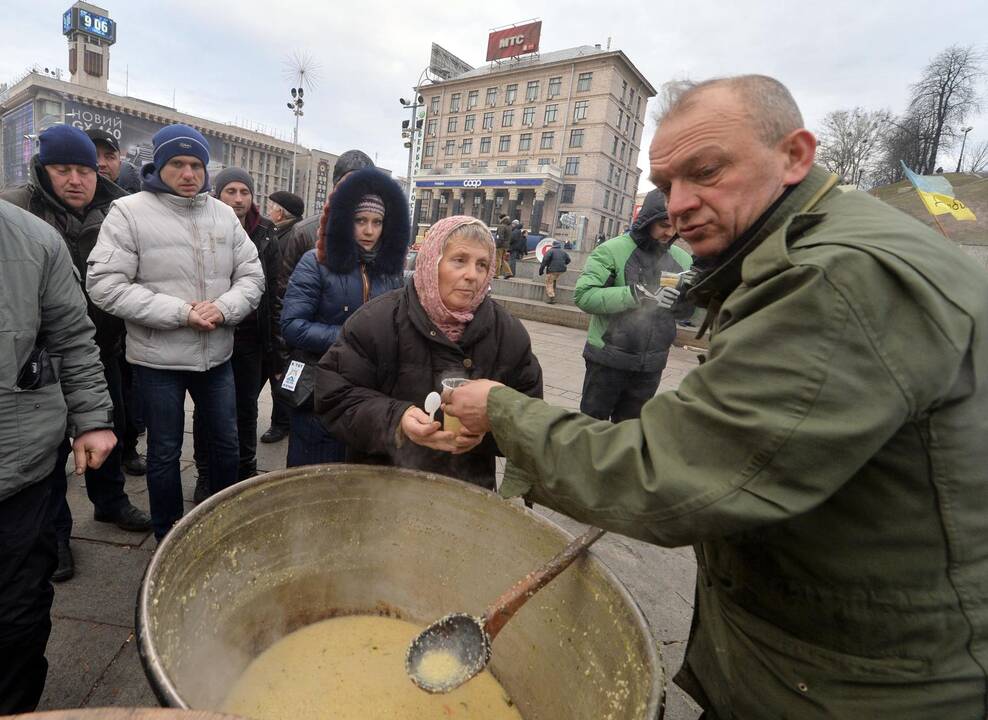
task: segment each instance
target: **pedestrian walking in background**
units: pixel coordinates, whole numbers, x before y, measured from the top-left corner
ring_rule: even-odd
[[[293,272],[285,295],[281,321],[282,334],[294,360],[307,366],[306,375],[311,378],[320,359],[337,339],[343,323],[370,299],[403,285],[403,269],[409,234],[409,221],[406,197],[397,183],[378,169],[366,168],[351,173],[335,188],[323,212],[316,248],[304,254]],[[290,428],[287,467],[344,461],[345,445],[326,430],[312,408],[311,385],[307,385],[304,395],[295,387],[296,406],[290,411]]]
[[[369,302],[345,324],[337,341],[320,362],[316,383],[316,412],[328,428],[346,444],[348,462],[384,464],[439,473],[494,490],[496,456],[501,454],[491,436],[445,431],[420,408],[427,394],[440,389],[442,380],[452,377],[496,379],[532,397],[542,397],[542,371],[523,325],[488,296],[496,250],[488,228],[479,219],[457,215],[432,224],[420,249],[419,264],[412,283]]]
[[[32,160],[30,181],[26,185],[1,193],[0,197],[44,220],[58,232],[81,279],[85,277],[87,260],[112,202],[127,195],[123,190],[99,174],[96,146],[83,131],[68,125],[56,125],[42,132],[39,138],[39,152]],[[104,371],[104,377],[114,408],[113,421],[119,441],[105,462],[98,468],[87,470],[85,481],[87,494],[94,507],[94,517],[97,521],[112,523],[127,531],[146,532],[150,527],[150,517],[131,503],[125,490],[125,478],[122,472],[120,441],[126,433],[123,392],[119,363],[123,345],[124,326],[120,320],[87,302],[88,314],[97,329],[95,337]],[[55,507],[55,526],[58,545],[58,566],[53,577],[54,581],[64,581],[74,576],[74,560],[70,544],[73,519],[66,497],[67,487],[66,475],[63,471],[55,480],[52,490],[52,501]],[[71,451],[66,439],[59,448],[59,460],[62,469]]]
[[[67,433],[71,439],[76,475],[99,468],[114,448],[114,407],[108,393],[91,322],[66,243],[51,226],[9,203],[0,200],[0,342],[4,343],[0,358],[0,715],[34,712],[42,693],[48,668],[45,652],[51,629],[50,611],[54,593],[49,581],[57,563],[52,494],[57,483],[65,484],[65,458],[59,452]]]
[[[517,261],[524,258],[527,253],[527,238],[524,230],[521,226],[520,220],[513,220],[509,248],[510,257],[509,264],[512,275],[516,275],[516,265]]]
[[[122,467],[128,474],[140,476],[146,474],[146,461],[137,451],[138,439],[146,430],[144,423],[139,393],[134,392],[133,370],[122,352],[117,356],[120,371],[124,416],[124,435],[120,438]],[[140,177],[133,165],[121,159],[119,142],[113,134],[100,128],[92,128],[85,131],[96,147],[99,174],[114,183],[129,195],[140,191]]]
[[[510,253],[512,223],[507,215],[501,215],[497,229],[496,246],[495,277],[501,277],[508,278],[513,277],[513,272],[508,261],[508,257]]]
[[[553,240],[552,245],[543,257],[539,270],[539,275],[545,275],[545,290],[548,304],[554,304],[556,300],[556,286],[558,278],[565,272],[568,265],[571,261],[569,254],[564,250],[561,241]]]
[[[647,194],[630,233],[610,239],[598,246],[588,258],[574,289],[575,305],[591,316],[587,340],[583,353],[586,367],[580,411],[595,418],[616,422],[639,417],[642,407],[656,392],[672,345],[676,337],[676,320],[688,318],[695,308],[673,287],[661,287],[662,273],[681,273],[691,268],[692,259],[688,253],[672,244],[676,234],[668,215],[665,201],[660,191],[654,190]]]
[[[277,289],[278,274],[281,268],[281,257],[274,223],[261,215],[254,199],[254,183],[249,173],[238,167],[227,167],[215,177],[213,195],[232,209],[255,247],[265,275],[265,288],[258,307],[235,327],[231,362],[236,398],[236,411],[239,451],[238,479],[242,480],[257,474],[257,443],[258,396],[267,379],[282,372],[287,360],[280,334],[280,300]],[[194,414],[195,463],[198,473],[193,501],[200,503],[215,491],[210,487],[208,457],[208,431],[202,412],[197,408]]]
[[[274,222],[280,255],[283,247],[294,243],[294,234],[296,226],[304,215],[304,200],[297,195],[286,191],[277,191],[268,196],[269,217]],[[283,363],[269,380],[272,393],[272,409],[269,427],[259,440],[264,443],[276,443],[287,437],[289,429],[289,409],[276,391],[276,385],[282,378],[285,368]],[[276,294],[280,308],[287,280],[283,275],[283,267],[279,267]],[[280,315],[279,317],[278,332],[280,338]]]
[[[231,364],[235,327],[257,308],[265,289],[264,275],[257,251],[231,207],[209,195],[209,147],[204,137],[192,127],[178,124],[163,128],[153,137],[154,159],[142,168],[143,192],[117,200],[104,222],[97,244],[90,256],[87,286],[95,305],[127,321],[127,358],[135,367],[138,388],[143,397],[148,432],[147,479],[154,535],[160,540],[184,512],[179,462],[184,434],[186,392],[190,393],[207,426],[210,488],[215,492],[238,481],[239,453],[236,416],[236,395]]]

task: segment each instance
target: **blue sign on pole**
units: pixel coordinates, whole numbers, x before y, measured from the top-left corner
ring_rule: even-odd
[[[536,187],[544,184],[544,178],[470,178],[464,179],[427,180],[421,179],[415,179],[415,185],[420,188],[463,188],[470,189],[484,187]]]

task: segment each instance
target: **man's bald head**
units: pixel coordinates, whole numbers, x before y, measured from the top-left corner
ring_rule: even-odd
[[[663,88],[663,106],[658,119],[659,127],[665,121],[693,107],[707,92],[717,89],[728,89],[740,100],[759,136],[768,145],[774,145],[791,132],[803,127],[803,119],[797,104],[788,90],[781,82],[768,76],[751,74],[724,78],[715,78],[701,82],[683,81],[667,83]]]

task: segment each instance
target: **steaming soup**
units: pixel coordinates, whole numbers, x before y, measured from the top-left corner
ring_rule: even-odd
[[[349,616],[327,620],[307,626],[284,637],[255,658],[232,688],[220,710],[260,720],[297,720],[302,717],[323,720],[424,720],[429,718],[463,720],[523,720],[509,697],[494,677],[487,670],[451,693],[432,695],[416,687],[405,673],[404,660],[409,643],[423,629],[406,621],[374,616]]]

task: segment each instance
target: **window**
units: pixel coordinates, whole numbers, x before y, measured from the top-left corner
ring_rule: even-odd
[[[471,165],[471,161],[465,161],[460,163],[460,168],[463,169],[469,169]]]
[[[579,157],[567,157],[565,163],[564,170],[564,174],[569,175],[575,175],[579,173]]]
[[[582,100],[575,103],[574,108],[574,121],[584,120],[587,116],[589,101]]]
[[[450,98],[450,103],[449,112],[458,112],[460,108],[461,93],[453,93]]]
[[[558,113],[558,104],[551,104],[546,106],[545,111],[544,118],[544,122],[548,123],[556,121]]]
[[[426,132],[428,135],[435,136],[436,134],[437,123],[437,119],[433,118],[428,120],[426,126]]]
[[[551,164],[552,161],[551,158],[547,158],[543,157],[544,158],[539,158],[538,163],[539,166],[543,166]]]
[[[587,72],[578,74],[577,92],[581,92],[590,91],[592,79],[593,72]]]
[[[619,141],[619,137],[615,134],[613,137],[613,145],[611,153],[613,155],[617,155],[618,145]]]
[[[636,92],[633,88],[630,92],[629,97],[628,104],[629,108],[634,105]]]
[[[619,214],[623,214],[623,210],[624,200],[625,200],[624,196],[621,196],[618,209]]]
[[[479,91],[475,90],[469,92],[467,98],[467,102],[466,107],[468,110],[476,107],[478,103],[478,99]]]
[[[455,140],[447,140],[445,146],[445,155],[453,155],[455,152]]]
[[[461,149],[461,153],[465,155],[472,153],[472,139],[464,139],[462,143]]]
[[[448,118],[447,132],[452,133],[457,131],[458,118],[454,117]]]
[[[630,124],[632,119],[632,117],[630,113],[626,116],[625,129],[626,133],[630,128]]]
[[[476,212],[482,203],[482,196],[478,193],[474,193],[472,197],[472,202]]]
[[[569,147],[574,148],[578,148],[583,146],[584,129],[574,129],[570,131]]]
[[[423,169],[432,169],[433,166],[432,163],[427,163],[422,165]]]
[[[609,217],[608,222],[608,231],[607,233],[608,237],[613,236],[614,219]]]
[[[497,91],[497,87],[492,87],[487,89],[486,94],[486,102],[487,106],[494,106],[496,103]]]
[[[451,162],[446,162],[448,163],[444,163],[443,168],[446,169],[452,169],[453,167],[453,163]],[[445,203],[445,196],[441,194],[440,199],[441,197],[441,202]]]
[[[608,208],[610,200],[610,192],[609,190],[605,190],[603,206],[605,210]]]
[[[531,102],[537,100],[539,96],[539,81],[535,80],[527,82],[526,91],[526,101]]]
[[[550,149],[553,147],[554,139],[554,132],[544,132],[541,134],[540,149]]]
[[[512,126],[513,122],[513,117],[514,111],[509,109],[502,112],[502,116],[501,127],[508,127]]]
[[[476,162],[476,166],[479,168],[484,168],[488,167],[488,161],[486,160],[480,160]]]
[[[527,151],[531,149],[532,133],[522,133],[520,136],[518,150],[521,151]]]
[[[641,115],[642,96],[639,96],[637,101],[636,116],[636,117],[640,117]]]
[[[521,170],[525,170],[523,169],[527,168],[528,160],[527,158],[523,158],[518,160],[517,161],[517,167]]]
[[[528,107],[523,110],[522,123],[525,126],[530,126],[534,124],[534,119],[535,107]]]
[[[439,112],[439,108],[440,96],[433,96],[430,100],[430,114],[436,114]]]
[[[506,86],[505,99],[506,104],[510,105],[514,103],[516,99],[517,95],[517,84],[510,84]]]
[[[627,93],[628,85],[627,81],[622,81],[622,90],[621,101],[624,102]]]
[[[510,151],[510,147],[511,135],[504,135],[499,137],[499,152],[506,152]]]
[[[563,203],[573,203],[574,201],[576,185],[574,184],[563,184],[560,202]]]
[[[625,158],[627,150],[627,145],[625,142],[621,142],[621,150],[619,158],[622,162],[626,159]]]
[[[547,97],[552,98],[561,94],[561,77],[554,77],[549,79],[547,90]]]
[[[623,110],[619,110],[619,119],[617,125],[618,129],[620,130],[624,120],[624,114]]]
[[[465,116],[464,121],[464,131],[469,132],[474,131],[475,119],[475,114],[470,114]]]
[[[507,167],[509,161],[505,160],[498,160],[496,164],[497,164],[497,167]]]
[[[622,171],[619,167],[616,170],[614,182],[615,186],[620,185],[621,183],[621,179]]]
[[[493,129],[494,119],[494,112],[485,112],[483,116],[482,127],[485,130],[489,130]]]
[[[481,154],[485,153],[489,153],[491,148],[491,137],[482,137],[480,141],[479,151]]]
[[[424,144],[424,149],[423,153],[425,157],[430,157],[434,156],[435,150],[435,141],[429,141]]]
[[[631,173],[630,171],[626,173],[625,172],[624,180],[622,184],[622,188],[627,191],[627,186],[628,178]]]
[[[613,163],[609,163],[609,170],[608,175],[607,182],[613,182],[613,178],[615,167]]]
[[[611,209],[612,211],[616,209],[616,204],[618,196],[618,192],[614,192],[611,197]]]

